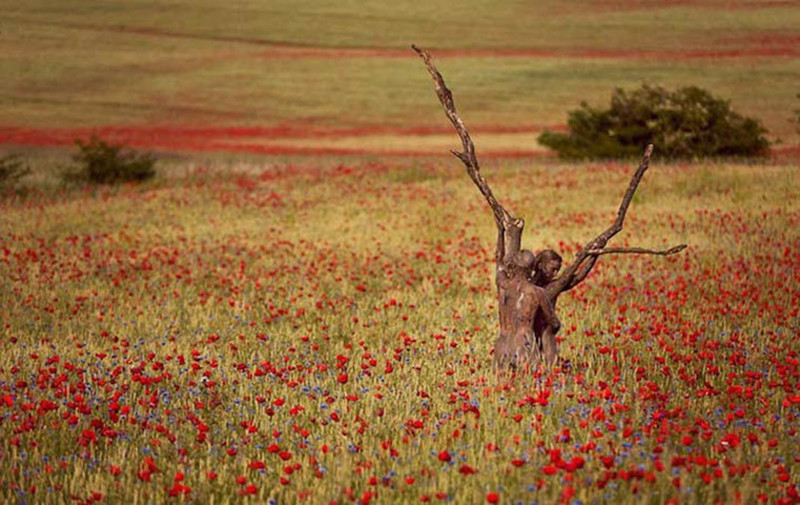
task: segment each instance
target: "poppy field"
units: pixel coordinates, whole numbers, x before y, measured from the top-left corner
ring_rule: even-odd
[[[797,82],[800,78],[800,8],[786,0],[669,0],[495,2],[434,0],[414,5],[376,0],[355,2],[30,0],[3,6],[0,30],[0,157],[17,152],[34,168],[17,189],[0,190],[0,503],[401,504],[800,503],[800,196]],[[565,131],[567,113],[582,101],[603,106],[615,87],[698,85],[730,100],[737,111],[759,118],[770,131],[771,157],[758,162],[660,163],[657,153],[612,246],[664,247],[685,242],[689,248],[675,256],[604,255],[585,282],[560,298],[560,366],[518,375],[498,375],[491,365],[498,326],[493,264],[495,232],[490,210],[449,150],[457,142],[411,43],[430,49],[451,86],[476,142],[486,177],[504,206],[527,221],[524,248],[558,250],[566,260],[612,222],[635,163],[560,163],[535,141],[543,130]],[[75,140],[94,135],[139,150],[157,150],[158,178],[140,186],[68,188],[56,182]]]
[[[373,161],[325,157],[310,160],[241,162],[222,167],[192,162],[146,186],[35,194],[0,202],[0,502],[9,503],[800,503],[798,435],[800,410],[800,186],[796,164],[653,164],[636,196],[616,245],[662,246],[685,241],[689,249],[674,257],[604,256],[585,283],[561,297],[560,367],[517,376],[497,375],[491,365],[498,320],[493,277],[494,231],[490,212],[456,160]],[[568,260],[581,244],[609,225],[634,166],[625,163],[563,164],[548,160],[492,160],[483,169],[503,204],[527,220],[526,248],[555,248]]]

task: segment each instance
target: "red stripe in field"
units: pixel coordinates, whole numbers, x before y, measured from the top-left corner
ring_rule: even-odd
[[[318,128],[306,126],[292,125],[269,127],[226,127],[206,128],[175,126],[143,126],[101,126],[89,128],[30,128],[11,126],[0,126],[0,142],[18,138],[51,139],[67,140],[71,143],[73,139],[87,137],[94,134],[104,138],[155,139],[166,137],[173,138],[177,137],[199,139],[228,138],[303,138],[342,137],[376,135],[437,135],[454,133],[451,126],[392,126],[374,125],[355,127],[331,128]],[[469,129],[476,133],[534,133],[546,130],[557,131],[566,131],[566,126],[562,124],[547,125],[479,125]]]
[[[123,143],[131,147],[183,151],[225,151],[273,154],[303,154],[314,155],[365,154],[369,153],[406,156],[440,154],[438,149],[426,151],[416,150],[369,149],[280,145],[280,140],[326,138],[331,139],[360,137],[373,135],[406,136],[452,135],[457,139],[450,126],[415,126],[407,127],[385,126],[370,126],[326,129],[291,125],[272,127],[247,127],[201,128],[174,126],[104,126],[92,128],[29,128],[9,126],[0,126],[0,144],[26,146],[72,146],[76,139],[87,139],[94,134],[108,141]],[[535,133],[546,129],[562,131],[566,128],[562,125],[524,125],[520,126],[484,125],[471,129],[476,133]],[[515,150],[491,155],[516,156],[536,155],[532,152]]]
[[[87,139],[94,134],[107,141],[122,143],[133,148],[169,151],[198,152],[235,152],[270,155],[299,155],[316,156],[339,155],[369,155],[415,157],[450,156],[449,150],[438,147],[423,149],[407,149],[344,147],[324,147],[289,145],[282,145],[281,140],[325,138],[332,139],[343,139],[374,135],[399,136],[413,136],[452,135],[455,143],[457,138],[450,127],[428,126],[397,127],[393,126],[371,126],[325,129],[293,125],[272,127],[238,127],[198,128],[175,126],[105,126],[93,128],[31,128],[8,126],[0,126],[0,145],[65,147],[73,145],[76,139]],[[472,128],[473,133],[534,133],[546,129],[562,131],[567,128],[563,125],[529,125],[515,126],[483,125]],[[480,157],[493,158],[547,157],[553,155],[546,151],[519,149],[481,149]],[[772,150],[773,156],[781,158],[800,158],[800,146],[785,146]]]
[[[322,148],[273,145],[245,144],[215,144],[209,146],[208,150],[215,151],[240,152],[253,154],[276,155],[330,156],[343,155],[372,155],[390,157],[452,157],[449,151],[440,149],[434,150],[392,149],[383,150],[356,148]],[[540,158],[554,156],[550,153],[544,151],[522,150],[493,150],[481,152],[481,158],[522,158],[533,157]]]

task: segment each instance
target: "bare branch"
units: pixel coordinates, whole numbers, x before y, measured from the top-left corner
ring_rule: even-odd
[[[643,254],[660,255],[664,256],[678,253],[685,249],[688,246],[685,244],[681,244],[664,250],[655,250],[636,247],[626,248],[615,248],[593,249],[586,251],[587,255],[596,256],[607,254]]]
[[[603,248],[608,241],[622,229],[626,214],[635,192],[647,169],[648,169],[653,150],[653,145],[649,144],[646,148],[642,159],[637,169],[633,175],[621,202],[615,223],[584,247],[584,249],[594,249]]]
[[[431,60],[430,53],[412,44],[412,49],[420,56],[434,81],[437,95],[449,120],[453,125],[462,142],[463,152],[451,151],[465,166],[468,174],[485,198],[493,211],[497,227],[506,231],[506,258],[518,251],[524,221],[510,215],[495,198],[488,184],[481,173],[474,146],[466,126],[456,111],[452,93],[446,85],[443,78]]]
[[[574,261],[564,271],[561,276],[549,283],[546,288],[549,294],[553,296],[573,287],[582,281],[586,277],[596,261],[598,256],[602,254],[610,254],[610,252],[602,252],[609,240],[622,230],[627,211],[637,188],[649,166],[654,146],[650,144],[646,148],[639,166],[633,175],[619,207],[616,219],[612,225],[588,243],[578,252]],[[674,251],[668,254],[673,254],[682,250],[686,246],[677,246]],[[646,252],[642,250],[638,253],[657,254],[654,252]],[[615,252],[622,253],[621,248]]]

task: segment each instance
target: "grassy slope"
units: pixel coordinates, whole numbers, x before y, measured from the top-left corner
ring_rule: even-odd
[[[793,7],[766,2],[740,2],[736,10],[737,2],[701,2],[662,6],[633,1],[610,6],[604,2],[571,1],[505,2],[501,4],[484,0],[473,0],[458,4],[442,0],[411,5],[378,0],[298,3],[287,0],[272,1],[266,4],[252,0],[241,0],[232,2],[175,0],[168,2],[130,1],[123,4],[109,0],[72,1],[34,0],[22,6],[11,6],[9,13],[13,18],[110,28],[120,25],[160,29],[171,33],[195,36],[248,39],[255,41],[330,47],[383,47],[406,48],[410,41],[440,48],[466,48],[483,47],[506,48],[557,47],[612,48],[632,46],[643,49],[669,48],[700,49],[718,46],[720,41],[745,37],[752,32],[769,31],[771,35],[795,34],[799,13]]]
[[[220,6],[217,2],[67,2],[36,1],[6,6],[0,41],[4,56],[0,68],[5,77],[0,84],[0,125],[72,127],[114,124],[251,125],[308,122],[327,126],[387,124],[443,124],[425,74],[410,52],[407,58],[356,57],[342,60],[294,56],[275,59],[276,42],[308,47],[405,49],[411,41],[432,48],[469,49],[542,49],[580,56],[587,50],[718,51],[787,46],[799,36],[800,8],[743,3],[747,8],[725,10],[721,4],[685,5],[657,8],[631,1],[628,9],[609,10],[600,3],[516,3],[472,2],[454,7],[442,1],[413,9],[389,2],[308,3],[300,7],[293,3],[241,1]],[[800,68],[796,58],[753,57],[691,60],[646,58],[608,59],[514,57],[456,58],[440,62],[468,121],[484,124],[559,124],[580,100],[603,104],[614,86],[634,87],[644,81],[672,86],[696,83],[732,100],[737,108],[762,118],[770,130],[792,145],[799,141],[788,118],[793,107]]]

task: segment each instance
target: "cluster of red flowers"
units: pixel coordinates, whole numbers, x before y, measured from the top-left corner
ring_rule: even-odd
[[[756,222],[744,211],[669,212],[652,223],[637,215],[639,228],[664,226],[686,233],[730,237],[731,245],[657,262],[646,259],[602,261],[590,280],[563,297],[562,367],[499,379],[491,368],[490,347],[496,326],[491,279],[493,251],[451,201],[450,189],[432,189],[427,179],[391,185],[389,168],[375,164],[313,171],[287,166],[239,182],[199,177],[189,186],[148,191],[120,190],[110,222],[137,222],[150,216],[176,221],[174,229],[97,226],[98,233],[53,237],[30,229],[0,236],[0,269],[5,283],[0,300],[5,350],[0,363],[0,458],[7,462],[0,475],[3,496],[62,494],[76,477],[89,491],[79,501],[117,500],[136,492],[157,501],[166,496],[206,502],[213,496],[243,495],[258,499],[383,502],[447,500],[498,503],[512,498],[568,502],[582,495],[615,501],[633,493],[652,493],[664,502],[702,491],[723,501],[797,502],[797,421],[800,405],[800,352],[797,323],[800,300],[800,240],[790,233],[775,234],[775,226],[800,227],[800,212],[778,208],[764,211]],[[328,213],[340,194],[359,194],[358,206],[392,210],[362,251],[335,237],[311,241],[274,222],[251,234],[216,232],[234,216],[280,216],[289,223]],[[396,208],[441,210],[441,221],[427,222],[443,239],[410,238],[422,224],[396,212]],[[65,204],[95,208],[97,197],[87,196],[75,203],[52,202],[51,214]],[[186,208],[201,214],[210,227],[178,219]],[[389,251],[392,232],[408,240]],[[597,173],[612,178],[625,174],[612,167]],[[600,219],[586,210],[576,222]],[[427,167],[430,177],[446,177],[435,167]],[[89,488],[102,479],[102,493]]]

